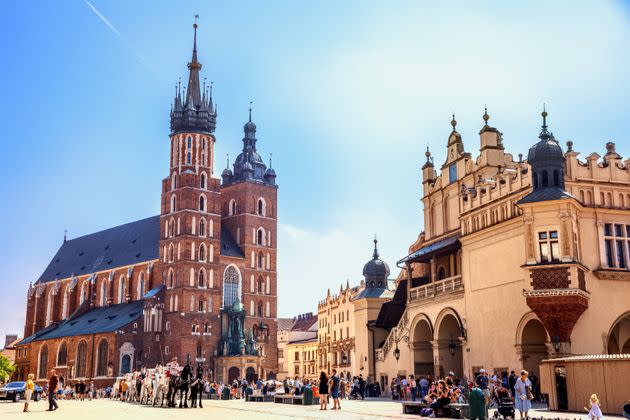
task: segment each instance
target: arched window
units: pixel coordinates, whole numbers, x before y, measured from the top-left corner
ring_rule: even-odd
[[[202,173],[200,177],[200,188],[202,189],[206,189],[207,187],[207,183],[206,174],[204,173]]]
[[[201,358],[202,356],[202,347],[201,342],[198,342],[197,345],[196,350],[197,358]]]
[[[253,300],[251,301],[250,302],[250,316],[255,316],[255,304]]]
[[[175,190],[177,185],[176,184],[176,175],[174,172],[171,177],[171,190]]]
[[[38,378],[47,378],[48,370],[48,348],[47,344],[44,344],[40,349],[39,359],[38,374]]]
[[[542,174],[542,186],[543,188],[549,186],[549,175],[547,171],[543,169]]]
[[[206,202],[205,197],[204,195],[200,195],[199,200],[199,210],[203,212],[206,212]]]
[[[199,331],[199,326],[196,320],[192,325],[191,330],[192,333],[198,333]]]
[[[103,339],[99,342],[98,349],[96,368],[96,377],[102,376],[106,376],[107,374],[108,347],[108,343],[106,339]]]
[[[205,244],[201,243],[199,247],[199,261],[204,262],[206,261],[206,248]]]
[[[174,219],[171,218],[169,221],[167,237],[173,237],[175,234],[175,223]]]
[[[438,269],[438,274],[437,272],[438,280],[446,279],[446,271],[444,267],[442,266],[441,265]]]
[[[199,235],[205,237],[206,235],[206,224],[204,219],[201,219],[199,223]]]
[[[47,296],[46,317],[45,326],[49,326],[53,321],[53,308],[54,292],[51,288]]]
[[[170,211],[171,213],[176,212],[176,196],[173,194],[171,197],[170,207]]]
[[[226,309],[231,306],[238,300],[240,300],[241,280],[240,274],[236,267],[231,265],[226,268],[224,273],[223,280],[223,305]]]
[[[142,299],[145,293],[145,279],[144,272],[141,272],[139,277],[138,286],[137,297],[138,295],[138,300]]]
[[[124,276],[119,277],[118,292],[118,303],[124,303],[125,299],[125,294],[126,280]]]
[[[205,322],[204,327],[204,333],[209,333],[210,331],[210,326],[208,322]]]
[[[101,282],[100,295],[100,306],[103,307],[107,305],[107,279],[103,278]]]
[[[206,287],[205,274],[205,269],[203,268],[201,268],[198,273],[198,287],[200,288],[204,288]]]
[[[204,302],[203,298],[200,298],[198,302],[198,310],[199,312],[203,312],[205,309],[205,300]]]
[[[266,317],[270,317],[271,316],[270,313],[270,302],[266,302]]]
[[[86,376],[87,347],[87,342],[83,340],[78,343],[77,349],[76,359],[75,378],[82,378]]]
[[[554,170],[553,173],[553,182],[554,182],[553,186],[558,187],[560,187],[560,177],[559,172],[558,170]]]
[[[57,356],[57,361],[56,365],[59,366],[66,366],[67,364],[67,346],[65,341],[62,341],[58,349]]]
[[[262,252],[259,252],[257,260],[258,260],[258,267],[259,269],[263,269],[264,263],[264,257]]]
[[[174,273],[173,269],[170,269],[170,270],[168,274],[168,278],[167,287],[169,288],[173,288],[175,284]]]
[[[257,214],[263,216],[265,216],[266,212],[266,205],[265,201],[262,197],[258,199],[257,204]]]
[[[229,207],[228,212],[230,216],[235,215],[237,212],[237,205],[236,200],[232,199],[229,203]]]
[[[263,294],[264,292],[264,282],[262,278],[263,277],[259,277],[257,283],[257,293],[259,294]]]
[[[262,302],[259,302],[258,305],[258,309],[257,316],[259,317],[263,317],[263,306]]]
[[[174,262],[174,245],[172,242],[170,245],[169,243],[168,254],[168,261],[170,262]]]
[[[192,138],[189,136],[187,139],[187,147],[186,160],[186,164],[190,165],[192,162]]]
[[[259,245],[264,245],[264,229],[260,228],[259,228],[257,232],[256,244]]]

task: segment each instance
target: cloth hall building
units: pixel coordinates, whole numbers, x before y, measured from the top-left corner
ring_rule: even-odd
[[[427,148],[426,162],[422,168],[422,200],[424,224],[418,237],[398,264],[402,268],[394,298],[383,306],[376,321],[370,326],[382,340],[376,352],[376,378],[385,383],[398,374],[433,375],[440,378],[450,371],[469,379],[482,368],[491,373],[503,374],[524,368],[539,375],[539,364],[543,359],[583,354],[630,353],[630,313],[627,300],[630,281],[630,160],[623,160],[612,142],[607,143],[604,156],[592,152],[583,161],[569,140],[564,151],[547,126],[547,112],[542,113],[543,123],[539,138],[530,149],[526,160],[507,153],[502,133],[490,125],[487,111],[479,135],[479,154],[475,157],[466,151],[454,117],[447,141],[447,158],[438,170]]]
[[[231,169],[226,168],[219,177],[215,176],[214,151],[217,112],[210,89],[200,83],[201,64],[197,53],[197,27],[195,23],[192,58],[188,66],[189,72],[187,89],[177,88],[170,116],[168,175],[162,181],[160,214],[92,234],[64,241],[46,269],[28,290],[24,338],[17,346],[17,377],[22,380],[31,371],[41,383],[53,368],[68,381],[93,380],[99,385],[111,383],[115,377],[143,366],[151,367],[177,359],[181,366],[186,360],[202,362],[210,380],[227,381],[237,377],[274,377],[277,370],[276,322],[277,294],[276,262],[277,190],[275,171],[264,164],[257,150],[256,127],[250,117],[245,125],[242,149]]]

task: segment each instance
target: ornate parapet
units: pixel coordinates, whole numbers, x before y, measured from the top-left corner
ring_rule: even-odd
[[[590,294],[583,290],[571,288],[565,288],[561,289],[552,289],[524,290],[523,294],[526,299],[527,304],[542,322],[551,337],[556,336],[560,342],[570,342],[571,333],[575,324],[579,318],[588,307],[588,302],[590,298]]]
[[[630,281],[630,271],[625,270],[605,269],[601,269],[593,271],[597,278],[602,280],[625,281]]]

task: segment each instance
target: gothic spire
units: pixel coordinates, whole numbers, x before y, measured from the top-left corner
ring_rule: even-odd
[[[378,259],[379,257],[378,248],[377,250],[377,245],[378,241],[376,235],[375,236],[373,242],[374,242],[374,246],[373,259]]]
[[[200,83],[200,71],[202,67],[198,60],[197,41],[198,15],[195,15],[195,20],[193,25],[194,33],[192,58],[188,65],[189,72],[188,83],[183,92],[181,90],[181,81],[178,84],[175,101],[171,115],[171,129],[172,133],[181,132],[206,132],[210,133],[214,132],[216,125],[216,109],[212,101],[212,93],[211,88],[209,95],[206,89],[205,78],[203,86]]]
[[[197,109],[201,108],[201,97],[199,77],[199,73],[202,67],[202,65],[198,62],[197,51],[197,29],[198,25],[197,23],[198,15],[195,15],[195,21],[193,25],[194,31],[194,38],[192,58],[190,63],[188,63],[189,75],[188,87],[185,106]]]

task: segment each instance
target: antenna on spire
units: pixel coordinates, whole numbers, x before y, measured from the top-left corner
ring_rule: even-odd
[[[199,18],[199,15],[197,14],[195,15],[194,16],[194,22],[193,26],[194,30],[194,46],[193,51],[197,51],[196,41],[197,39],[197,29],[198,25],[197,22]]]
[[[249,122],[253,121],[252,120],[251,115],[252,117],[252,107],[253,101],[250,101],[249,104]]]
[[[455,118],[455,114],[453,113],[452,115],[452,119],[451,124],[453,128],[453,132],[457,130],[456,129],[457,122]]]
[[[227,168],[229,168],[229,161],[230,163],[229,158],[229,153],[226,154],[227,162]]]
[[[67,240],[67,231],[68,230],[64,229],[64,237],[63,242],[65,243]]]
[[[379,255],[377,248],[377,244],[378,242],[376,234],[375,233],[373,243],[374,241],[374,247],[373,258],[376,259],[380,256]]]
[[[269,167],[271,170],[272,166],[272,157],[273,153],[270,153],[269,162]]]
[[[484,104],[484,112],[483,119],[485,122],[486,127],[488,125],[488,121],[490,117],[489,116],[487,110],[487,105]]]
[[[209,96],[212,97],[213,89],[213,81],[211,81],[209,85]]]

